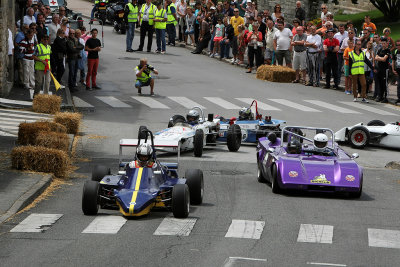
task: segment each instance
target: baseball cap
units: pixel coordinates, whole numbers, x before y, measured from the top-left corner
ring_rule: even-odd
[[[216,10],[215,6],[211,6],[210,9],[211,10]]]
[[[336,32],[332,29],[330,29],[326,31],[326,33],[331,32],[335,33],[333,32]]]

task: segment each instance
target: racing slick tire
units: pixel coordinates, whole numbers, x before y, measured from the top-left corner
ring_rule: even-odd
[[[100,182],[104,177],[104,176],[112,174],[110,168],[108,168],[102,165],[95,165],[92,171],[92,175],[91,180],[94,181]]]
[[[82,204],[82,210],[85,215],[95,215],[98,213],[99,205],[98,198],[99,186],[99,182],[95,181],[92,181],[88,180],[90,181],[85,181],[83,189]]]
[[[184,116],[180,115],[173,115],[169,121],[168,124],[168,128],[172,127],[177,123],[182,123],[186,122],[186,120]]]
[[[370,120],[372,121],[368,122],[367,126],[384,126],[386,125],[385,122],[384,122],[380,120]]]
[[[211,146],[216,146],[216,135],[214,134],[208,134],[206,137],[206,145]]]
[[[370,138],[370,134],[367,128],[363,126],[356,126],[349,131],[348,136],[348,140],[350,143],[352,147],[361,149],[368,145]]]
[[[240,126],[236,124],[232,124],[228,129],[227,134],[227,146],[230,152],[237,152],[239,149],[241,145],[242,135]]]
[[[276,164],[273,164],[271,167],[271,188],[273,193],[277,194],[282,192],[282,190],[279,185],[278,183],[278,179],[280,176],[280,174],[278,170],[277,169]]]
[[[197,169],[189,169],[185,171],[186,184],[188,185],[190,196],[190,204],[194,205],[198,205],[202,204],[204,191],[204,184],[203,173],[201,170]]]
[[[172,195],[172,211],[175,218],[187,218],[189,214],[190,204],[190,194],[189,190],[188,185],[184,184],[177,184],[173,186]]]
[[[362,194],[362,183],[361,183],[359,191],[355,192],[353,192],[349,193],[349,197],[352,198],[360,198]]]
[[[194,156],[197,157],[201,157],[203,152],[204,136],[204,134],[202,130],[201,129],[197,129],[195,133],[193,141],[194,149]]]
[[[148,130],[146,126],[140,126],[138,132],[138,139],[145,139],[147,135],[146,131],[145,133],[144,130]]]
[[[261,165],[262,164],[258,159],[258,153],[257,156],[257,179],[259,183],[265,183],[266,181],[266,180],[262,172]]]

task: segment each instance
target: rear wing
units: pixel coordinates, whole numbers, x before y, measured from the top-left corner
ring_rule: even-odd
[[[179,166],[180,153],[181,141],[169,140],[154,140],[154,148],[172,148],[175,152],[175,148],[178,155],[178,164]],[[123,157],[122,151],[124,147],[137,147],[139,144],[139,139],[120,139],[119,150],[119,164],[121,164],[122,160],[122,155]],[[145,143],[145,139],[140,139],[140,144]]]

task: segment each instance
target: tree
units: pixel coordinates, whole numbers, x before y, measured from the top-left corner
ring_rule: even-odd
[[[370,0],[371,3],[379,10],[384,14],[385,20],[390,21],[396,21],[400,19],[400,0]],[[358,0],[352,0],[353,5],[354,4],[358,4]]]

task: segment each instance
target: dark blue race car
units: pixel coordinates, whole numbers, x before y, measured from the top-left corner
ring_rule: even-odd
[[[257,101],[253,100],[249,108],[243,107],[239,112],[239,117],[234,117],[230,119],[226,119],[218,115],[214,118],[220,118],[220,129],[217,140],[224,142],[227,140],[228,130],[230,125],[234,124],[239,125],[242,133],[242,143],[256,143],[260,137],[266,137],[270,133],[274,132],[277,136],[281,134],[281,130],[280,126],[287,123],[286,121],[273,119],[269,116],[262,117],[262,115],[258,113]],[[252,107],[255,111],[253,113]]]
[[[152,154],[151,167],[140,167],[136,165],[137,154],[134,161],[130,162],[120,162],[120,168],[124,168],[116,175],[112,175],[109,168],[102,166],[96,166],[93,171],[91,180],[85,182],[83,190],[82,207],[84,215],[97,215],[99,207],[103,209],[119,209],[124,216],[142,216],[148,214],[152,209],[157,208],[171,210],[176,218],[186,218],[189,213],[189,208],[190,204],[197,205],[202,204],[204,188],[203,173],[200,169],[188,169],[185,173],[185,178],[178,178],[178,163],[163,163],[158,161],[156,157],[153,135],[149,130],[145,129],[146,137],[141,139],[139,134],[137,146],[151,140]]]

